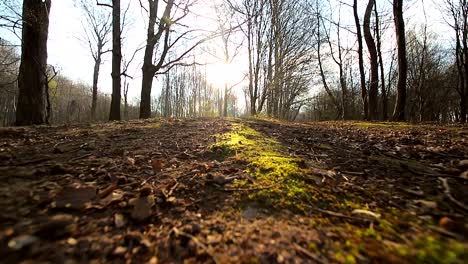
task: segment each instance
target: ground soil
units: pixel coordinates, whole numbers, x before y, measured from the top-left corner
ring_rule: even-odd
[[[292,123],[255,119],[160,119],[83,125],[0,128],[0,262],[9,263],[291,263],[466,263],[468,259],[468,130],[466,126],[416,125],[407,124],[344,122]],[[281,155],[299,160],[307,175],[301,175],[301,184],[310,184],[314,189],[313,198],[300,200],[306,206],[282,206],[253,199],[255,192],[268,191],[271,186],[259,186],[254,176],[249,174],[252,165],[237,152],[227,156],[213,148],[223,134],[229,133],[240,125],[251,128],[281,145]],[[245,184],[239,187],[238,181],[251,183],[252,188]]]

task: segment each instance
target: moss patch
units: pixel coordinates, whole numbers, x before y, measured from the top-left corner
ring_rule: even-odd
[[[315,199],[314,195],[317,191],[314,187],[303,180],[305,174],[310,173],[308,169],[300,167],[303,162],[301,159],[289,157],[285,154],[285,151],[280,143],[275,139],[268,137],[257,131],[243,124],[236,124],[231,132],[224,134],[218,136],[218,142],[210,147],[222,159],[234,156],[234,158],[243,160],[249,163],[245,172],[254,177],[255,181],[252,185],[246,180],[237,180],[234,184],[236,188],[257,188],[262,189],[255,192],[251,192],[248,196],[242,198],[246,202],[255,202],[260,205],[269,207],[272,206],[295,211],[302,211]]]

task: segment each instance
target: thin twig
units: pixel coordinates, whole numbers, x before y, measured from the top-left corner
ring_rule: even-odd
[[[175,227],[173,227],[172,232],[177,235],[183,236],[191,239],[195,244],[201,248],[212,258],[215,263],[221,263],[221,261],[215,255],[210,248],[209,248],[196,237],[192,235],[182,231]]]
[[[315,255],[310,252],[306,249],[300,246],[299,244],[295,243],[293,244],[296,250],[305,255],[311,259],[318,263],[325,263],[325,262]]]
[[[70,159],[70,162],[72,162],[86,158],[94,154],[92,153],[88,153],[83,155]]]
[[[310,209],[314,210],[327,215],[336,217],[348,219],[353,220],[369,222],[370,220],[368,219],[356,217],[350,216],[335,212],[318,208],[316,207],[310,207]]]
[[[460,202],[453,197],[450,191],[450,187],[446,178],[439,177],[441,178],[438,179],[441,181],[444,188],[444,193],[449,200],[462,209],[467,212],[468,212],[468,206]]]
[[[277,185],[275,184],[273,184],[268,186],[262,187],[244,188],[225,188],[222,190],[228,192],[245,191],[255,191],[260,190],[269,189]]]

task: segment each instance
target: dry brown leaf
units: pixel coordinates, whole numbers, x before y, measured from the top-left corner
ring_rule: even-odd
[[[151,165],[153,169],[154,172],[161,172],[164,166],[164,161],[160,159],[153,159],[155,160],[151,160]]]

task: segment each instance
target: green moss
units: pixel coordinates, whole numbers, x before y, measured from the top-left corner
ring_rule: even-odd
[[[455,241],[435,237],[427,235],[417,237],[412,243],[406,247],[397,248],[396,253],[406,258],[414,260],[417,263],[447,263],[451,264],[462,263],[467,263],[468,259],[468,244]]]
[[[304,181],[304,175],[310,172],[307,169],[301,168],[302,160],[295,158],[288,157],[285,152],[282,146],[277,140],[270,138],[255,130],[243,124],[236,124],[231,132],[217,136],[217,143],[211,146],[212,150],[219,159],[224,159],[234,156],[238,159],[248,162],[246,172],[256,179],[254,186],[245,186],[251,183],[245,180],[241,180],[235,181],[234,185],[238,188],[266,188],[255,192],[251,192],[247,197],[243,197],[246,202],[255,202],[261,205],[268,206],[273,206],[293,210],[304,211],[307,206],[314,198],[313,196],[316,191],[313,186]]]

